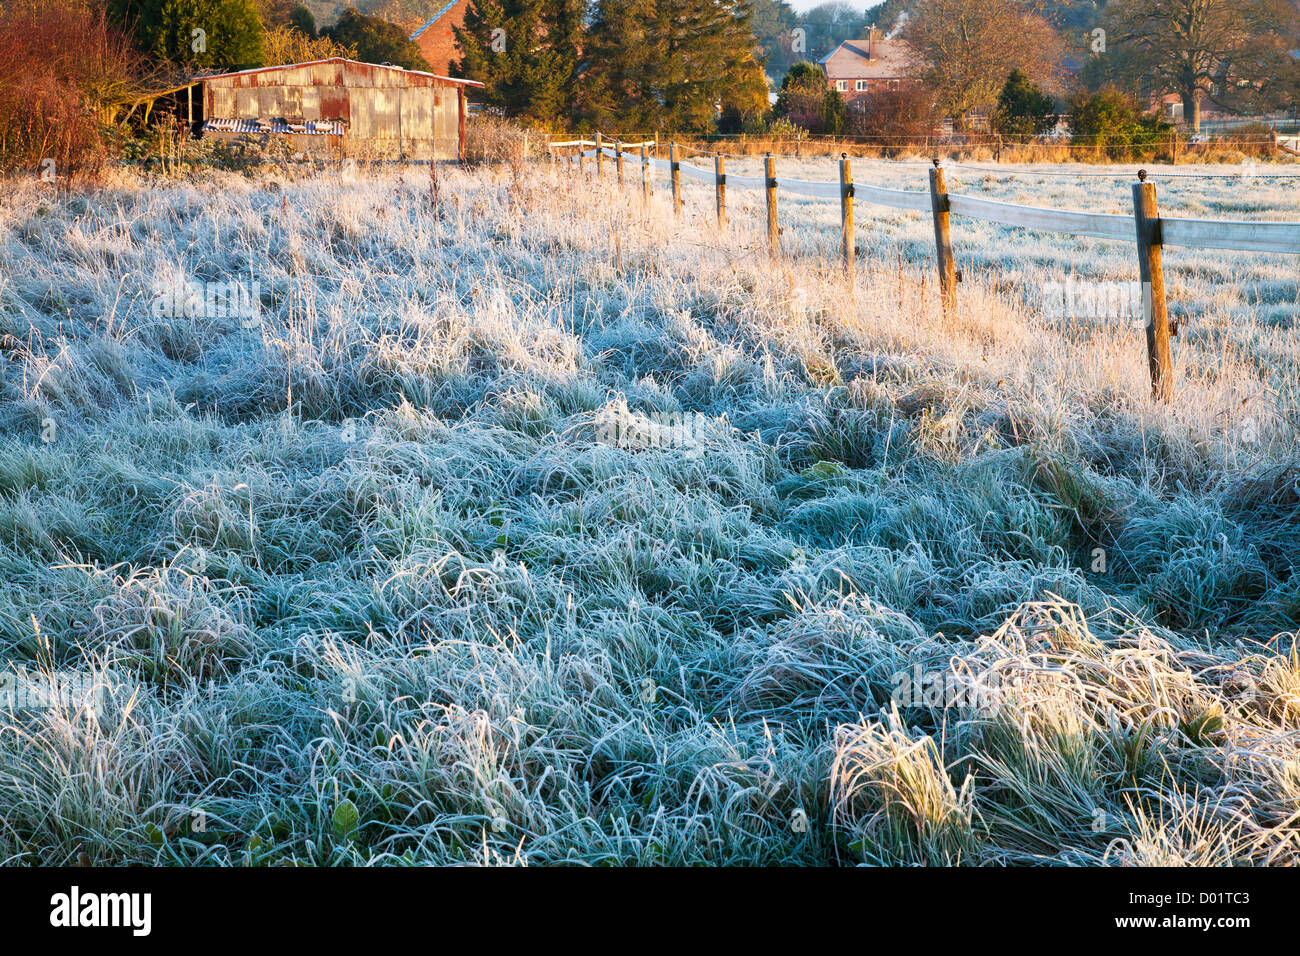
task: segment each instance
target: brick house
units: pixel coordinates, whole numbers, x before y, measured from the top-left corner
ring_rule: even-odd
[[[1181,95],[1176,93],[1167,93],[1165,94],[1153,94],[1149,97],[1148,106],[1148,112],[1157,114],[1161,118],[1177,124],[1184,119],[1184,105]]]
[[[452,0],[444,5],[422,26],[411,36],[411,40],[418,46],[436,75],[450,76],[452,64],[461,59],[462,54],[452,29],[463,26],[470,0]]]
[[[837,90],[850,108],[864,109],[870,93],[888,89],[898,89],[915,81],[916,68],[912,64],[911,48],[902,39],[884,39],[873,27],[867,38],[843,42],[834,50],[819,61],[831,88]]]

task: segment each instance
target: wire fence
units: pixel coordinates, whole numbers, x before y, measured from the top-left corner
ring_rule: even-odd
[[[643,196],[648,197],[650,169],[669,174],[674,212],[680,215],[682,207],[681,177],[713,184],[718,224],[726,225],[726,188],[758,189],[764,191],[768,242],[773,255],[780,254],[778,193],[839,201],[841,208],[841,256],[851,277],[854,273],[854,214],[857,203],[932,213],[941,299],[945,312],[956,308],[956,287],[962,276],[955,264],[951,235],[951,216],[980,220],[1018,228],[1135,243],[1142,285],[1143,311],[1153,392],[1158,399],[1169,401],[1173,392],[1170,324],[1165,296],[1162,262],[1163,245],[1300,256],[1300,222],[1237,221],[1165,217],[1158,214],[1156,188],[1145,170],[1139,170],[1132,186],[1134,214],[1130,216],[1014,204],[948,191],[944,170],[937,159],[929,164],[927,189],[900,189],[853,183],[851,159],[841,155],[838,181],[808,180],[776,176],[777,155],[764,155],[762,176],[728,175],[725,169],[726,154],[712,153],[713,169],[682,161],[682,152],[702,153],[671,141],[666,161],[646,150],[660,147],[658,139],[608,146],[600,132],[591,140],[579,139],[549,144],[552,160],[583,168],[586,159],[594,160],[595,175],[601,177],[606,159],[611,160],[620,186],[625,183],[625,166],[630,162],[639,167]]]
[[[771,153],[779,158],[796,159],[847,153],[853,158],[886,158],[922,164],[932,157],[987,159],[996,162],[1104,162],[1161,163],[1239,161],[1242,157],[1285,161],[1300,157],[1300,143],[1279,129],[1269,129],[1263,132],[1208,132],[1191,136],[1173,131],[1127,141],[1108,133],[1089,136],[1058,133],[1025,135],[972,131],[927,134],[770,136],[759,134],[712,134],[677,143],[679,148],[730,158],[742,158]],[[652,143],[657,151],[667,142],[659,133],[619,133],[621,140]]]

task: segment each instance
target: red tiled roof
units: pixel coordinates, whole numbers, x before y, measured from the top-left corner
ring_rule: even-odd
[[[876,38],[873,44],[865,39],[844,42],[820,61],[829,80],[843,79],[908,78],[915,76],[917,69],[913,64],[911,48],[901,39],[888,40]]]

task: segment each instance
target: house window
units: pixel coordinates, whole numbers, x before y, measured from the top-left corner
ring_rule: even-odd
[[[865,79],[860,79],[856,81],[856,92],[865,92],[869,90],[869,81]]]
[[[889,80],[887,85],[889,90],[898,90],[900,87],[900,81],[896,79]]]
[[[836,80],[836,90],[842,92],[847,90],[847,81],[843,80]]]

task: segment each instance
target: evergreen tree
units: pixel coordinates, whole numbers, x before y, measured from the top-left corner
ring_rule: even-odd
[[[159,58],[191,67],[212,68],[243,68],[260,66],[263,62],[263,26],[252,0],[107,0],[106,10],[111,20],[134,33],[137,44],[141,50]]]
[[[314,16],[309,8],[302,4],[299,4],[292,9],[289,19],[289,24],[300,33],[309,38],[314,38],[317,34],[316,22]]]
[[[476,0],[468,7],[463,25],[454,31],[464,57],[453,68],[459,75],[484,82],[484,100],[510,115],[544,125],[567,120],[573,108],[585,9],[584,0]]]
[[[430,71],[431,67],[416,44],[410,41],[406,33],[396,25],[380,18],[361,14],[355,7],[347,7],[335,27],[321,31],[321,35],[340,45],[356,48],[358,60],[370,63],[389,63],[411,70]]]
[[[1053,124],[1053,100],[1021,70],[1017,69],[1011,72],[998,98],[996,121],[1001,132],[1017,135],[1031,135],[1046,132]]]
[[[600,126],[640,130],[659,129],[705,132],[714,129],[719,111],[725,109],[743,119],[763,113],[767,108],[766,87],[756,41],[750,28],[748,4],[710,0],[599,0],[592,28],[585,88],[587,110],[592,120]]]

